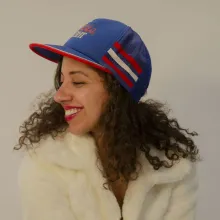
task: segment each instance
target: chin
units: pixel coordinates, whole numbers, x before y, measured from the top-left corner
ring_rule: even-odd
[[[82,128],[78,128],[69,126],[67,130],[69,132],[75,135],[81,136],[84,135],[88,134],[90,131],[89,129]]]

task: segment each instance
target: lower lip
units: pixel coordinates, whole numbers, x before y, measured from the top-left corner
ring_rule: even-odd
[[[74,115],[65,116],[65,120],[68,121],[72,120],[76,115],[77,114],[72,114]]]
[[[65,120],[68,121],[69,121],[76,117],[76,115],[81,111],[78,111],[78,112],[71,115],[65,116]]]

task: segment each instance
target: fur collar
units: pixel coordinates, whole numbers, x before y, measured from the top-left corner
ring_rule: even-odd
[[[88,170],[91,165],[97,164],[96,147],[94,139],[88,135],[78,136],[74,135],[69,132],[67,132],[61,135],[60,135],[54,139],[49,136],[41,141],[35,149],[33,155],[37,157],[41,161],[54,164],[68,169],[81,170]],[[192,163],[186,159],[182,159],[171,168],[162,168],[156,171],[154,170],[143,155],[141,157],[141,162],[143,166],[143,172],[147,174],[148,178],[150,176],[153,183],[158,184],[169,183],[178,181],[182,179],[191,171],[192,167]]]

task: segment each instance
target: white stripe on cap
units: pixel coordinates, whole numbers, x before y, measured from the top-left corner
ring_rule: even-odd
[[[51,48],[54,50],[58,51],[63,52],[66,54],[68,54],[72,56],[77,57],[81,59],[89,62],[99,66],[103,68],[105,68],[105,67],[97,63],[92,61],[85,58],[83,58],[74,54],[67,52],[63,50],[61,50],[51,46],[45,44],[46,47]],[[54,51],[49,51],[52,52]],[[43,49],[45,49],[44,47]]]
[[[129,66],[126,65],[123,60],[120,60],[122,59],[118,56],[117,55],[111,48],[108,50],[108,54],[112,57],[112,59],[116,62],[125,70],[127,71],[125,72],[128,72],[131,77],[136,81],[138,80],[138,77],[134,74],[136,73],[133,73]]]

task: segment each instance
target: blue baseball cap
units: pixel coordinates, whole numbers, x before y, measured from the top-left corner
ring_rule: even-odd
[[[144,43],[141,38],[132,28],[121,22],[103,18],[100,18],[93,20],[82,27],[69,38],[63,46],[59,45],[47,44],[31,43],[29,46],[32,51],[44,58],[57,63],[60,61],[63,56],[69,57],[104,71],[113,75],[126,90],[130,93],[134,100],[138,102],[147,90],[150,81],[152,69],[150,55]]]

